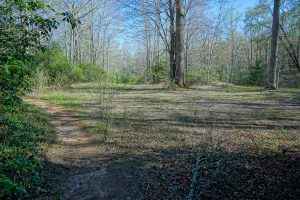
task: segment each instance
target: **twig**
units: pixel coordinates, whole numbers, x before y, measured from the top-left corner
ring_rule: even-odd
[[[192,181],[190,185],[190,189],[189,193],[188,200],[192,200],[193,198],[194,193],[195,189],[195,185],[197,180],[198,174],[200,167],[200,163],[207,158],[200,158],[203,156],[199,155],[197,156],[197,160],[194,168],[192,172]]]

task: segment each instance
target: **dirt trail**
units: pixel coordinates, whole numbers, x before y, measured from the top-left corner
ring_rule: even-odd
[[[49,166],[51,166],[49,181],[51,189],[63,191],[63,199],[96,199],[120,199],[124,197],[120,197],[121,191],[117,191],[110,186],[114,185],[114,182],[119,182],[110,175],[107,159],[103,153],[92,140],[91,136],[85,132],[79,118],[71,111],[66,108],[35,99],[30,99],[29,102],[36,105],[46,111],[50,116],[50,122],[55,128],[57,135],[55,145],[52,146],[47,153],[47,161]]]

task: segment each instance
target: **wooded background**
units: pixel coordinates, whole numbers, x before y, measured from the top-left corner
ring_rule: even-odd
[[[74,62],[86,62],[101,66],[113,73],[133,73],[142,76],[148,68],[162,62],[166,65],[172,65],[172,57],[175,52],[174,47],[176,14],[175,1],[171,0],[73,0],[67,1],[59,0],[52,0],[47,2],[60,12],[68,12],[73,19],[82,22],[73,27],[67,21],[53,33],[53,41],[58,42],[68,59]],[[187,74],[202,74],[198,77],[204,82],[219,81],[237,84],[246,84],[261,85],[266,84],[268,78],[270,53],[273,2],[264,0],[259,1],[254,7],[248,8],[244,11],[237,7],[236,1],[224,0],[183,0],[183,7],[185,16],[184,23],[183,39],[184,67]],[[299,57],[300,53],[299,14],[299,2],[295,0],[282,0],[280,4],[280,19],[277,64],[279,70],[276,71],[279,83],[288,86],[294,86],[299,85]],[[190,82],[197,78],[191,75]]]

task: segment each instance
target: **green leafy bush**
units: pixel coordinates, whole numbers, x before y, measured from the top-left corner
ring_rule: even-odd
[[[55,12],[47,5],[37,0],[28,1],[22,0],[15,1],[9,0],[2,0],[0,6],[0,82],[0,104],[11,105],[20,103],[23,94],[30,89],[29,77],[31,74],[31,70],[27,64],[28,60],[30,59],[32,54],[38,50],[44,50],[45,48],[42,42],[42,39],[49,39],[52,29],[57,28],[58,23],[55,18],[49,16]],[[49,15],[45,15],[46,11]]]
[[[72,78],[74,82],[78,82],[84,80],[85,80],[85,78],[82,68],[81,69],[78,65],[74,65],[76,66],[72,67],[72,72],[71,72],[73,76]]]
[[[31,72],[30,68],[21,61],[10,55],[0,55],[0,104],[11,105],[20,103],[21,99],[20,98],[25,92],[30,90],[30,86],[31,86],[29,79]]]
[[[145,74],[146,82],[148,82],[152,83],[157,84],[161,82],[163,82],[169,79],[169,76],[167,64],[166,62],[158,62],[148,68],[147,70],[146,68]]]
[[[190,69],[186,70],[185,79],[186,77],[186,83],[189,85],[201,84],[206,82],[207,78],[207,74],[204,70],[196,69]]]
[[[72,80],[78,78],[74,76],[73,77],[74,68],[73,70],[72,66],[67,60],[64,56],[62,51],[57,47],[55,47],[50,49],[45,52],[40,52],[35,55],[33,60],[31,62],[31,66],[33,66],[34,70],[43,70],[47,75],[48,73],[49,79],[48,84],[58,86],[68,84],[74,81]]]
[[[82,69],[84,79],[81,81],[89,81],[106,80],[111,80],[112,82],[113,78],[112,75],[102,68],[102,67],[85,63],[80,63],[82,64],[78,64],[78,66],[81,70]]]
[[[136,74],[125,73],[121,73],[121,74],[116,75],[116,82],[120,84],[131,84],[133,85],[138,84],[142,82],[142,80],[141,76],[140,76]]]
[[[259,86],[263,84],[263,83],[265,72],[266,67],[261,60],[256,60],[254,64],[250,67],[249,82],[252,85],[257,85]]]
[[[54,17],[47,17],[55,14],[54,10],[50,6],[45,4],[38,0],[2,0],[0,6],[0,53],[8,55],[13,55],[20,60],[26,57],[28,54],[37,49],[46,49],[42,42],[42,38],[45,39],[49,39],[52,30],[58,27],[58,23]],[[45,15],[46,12],[49,15]],[[36,30],[38,26],[38,32]]]
[[[249,85],[249,70],[242,67],[243,68],[239,68],[235,69],[234,75],[231,78],[231,79],[230,83],[238,85]]]
[[[191,68],[186,70],[185,78],[188,85],[203,84],[205,84],[211,82],[226,82],[227,74],[227,72],[224,66],[218,67],[212,66],[208,69],[209,68]]]
[[[112,80],[112,76],[101,67],[85,63],[81,63],[73,64],[69,62],[61,50],[57,45],[53,45],[53,47],[49,49],[45,52],[39,52],[34,58],[31,63],[31,66],[34,66],[34,71],[42,70],[46,74],[49,76],[48,85],[51,86],[61,86],[66,85],[77,82],[86,81],[94,81],[102,79],[108,79]],[[38,78],[39,73],[36,73],[34,80]]]
[[[15,199],[30,198],[30,196],[35,195],[43,191],[41,188],[42,180],[43,182],[42,172],[43,164],[39,158],[39,154],[36,148],[38,147],[40,142],[44,141],[45,135],[52,134],[52,130],[47,122],[46,114],[41,113],[38,109],[21,103],[19,106],[6,106],[0,104],[0,128],[1,132],[0,139],[0,199]]]

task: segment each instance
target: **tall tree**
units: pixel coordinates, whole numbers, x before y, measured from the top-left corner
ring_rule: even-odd
[[[181,0],[177,0],[175,1],[176,7],[176,74],[175,83],[178,85],[183,87],[184,85],[184,39],[184,28],[185,20],[183,1]]]
[[[280,0],[274,0],[273,15],[272,29],[271,46],[270,66],[269,78],[269,82],[271,89],[277,89],[278,87],[276,80],[276,65],[277,47],[277,43],[279,27],[279,16]]]
[[[169,53],[170,71],[170,76],[171,80],[175,80],[176,65],[175,52],[176,52],[175,45],[175,30],[174,9],[174,5],[172,0],[169,0],[169,9],[170,27],[170,42]]]

